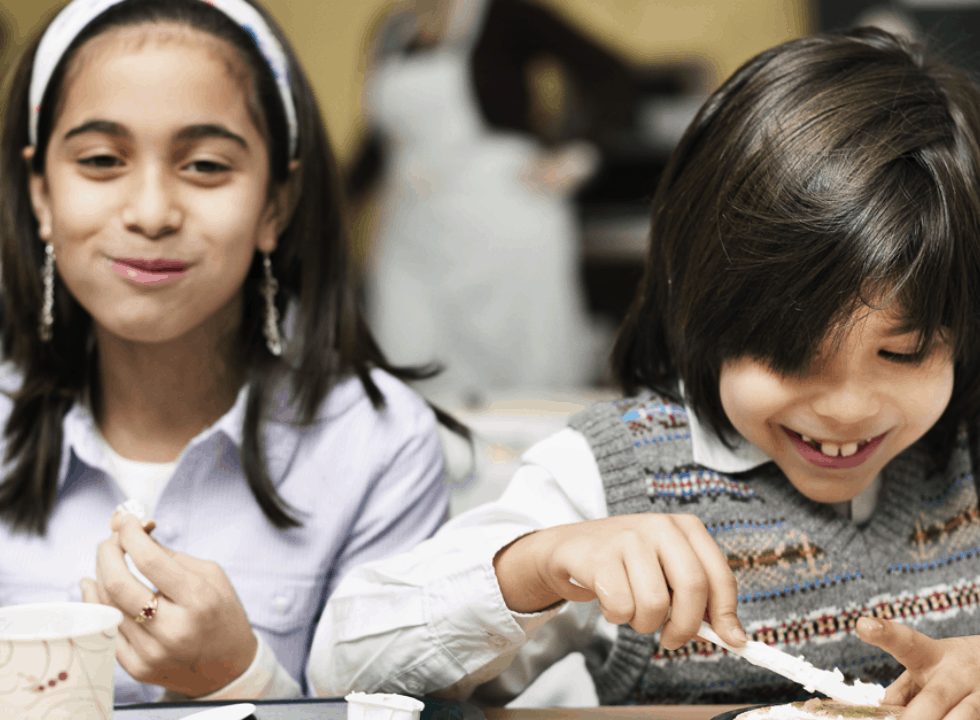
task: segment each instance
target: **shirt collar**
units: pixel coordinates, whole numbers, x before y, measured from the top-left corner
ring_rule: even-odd
[[[731,447],[727,446],[713,429],[709,425],[700,423],[697,415],[687,402],[685,397],[685,405],[688,410],[688,420],[695,463],[723,473],[736,473],[748,471],[771,461],[770,457],[739,434],[735,433],[728,437]],[[683,383],[679,381],[679,391],[684,398]]]
[[[63,427],[63,442],[58,478],[58,490],[62,489],[69,475],[73,455],[88,466],[110,474],[111,465],[99,444],[97,427],[88,403],[76,402],[65,416]],[[299,435],[288,422],[281,422],[281,416],[290,416],[288,409],[279,408],[275,419],[266,423],[265,431],[266,453],[271,478],[276,485],[282,479],[299,441]],[[240,390],[232,407],[212,425],[193,438],[177,460],[178,465],[185,452],[219,434],[223,434],[240,449],[242,442],[245,410],[248,397],[249,385],[245,383]]]

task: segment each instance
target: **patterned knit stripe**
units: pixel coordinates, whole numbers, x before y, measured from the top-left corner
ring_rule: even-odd
[[[785,620],[777,625],[764,625],[748,632],[749,639],[795,653],[800,651],[794,646],[815,642],[823,644],[837,640],[855,631],[857,620],[864,616],[911,621],[935,618],[936,614],[945,614],[951,611],[966,610],[970,616],[975,616],[980,605],[980,587],[976,582],[953,587],[928,589],[921,595],[908,595],[893,599],[882,598],[868,606]],[[712,643],[694,640],[675,650],[668,650],[656,642],[653,647],[652,659],[659,663],[688,659],[705,660],[715,659],[727,654],[726,650]]]

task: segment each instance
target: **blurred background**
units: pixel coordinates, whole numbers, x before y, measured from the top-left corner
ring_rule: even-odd
[[[339,0],[263,0],[290,36],[313,84],[348,186],[353,244],[364,284],[364,303],[382,347],[396,363],[442,362],[446,371],[417,389],[468,424],[475,432],[474,448],[447,434],[444,438],[453,514],[499,496],[528,446],[565,426],[568,417],[596,400],[617,396],[607,362],[614,335],[641,277],[647,242],[648,204],[669,155],[706,95],[748,58],[767,47],[818,30],[834,30],[865,23],[923,38],[971,70],[980,70],[980,0]],[[595,705],[595,694],[579,655],[553,667],[512,705],[520,706]],[[0,69],[6,69],[35,30],[63,5],[42,0],[4,0],[0,10]]]

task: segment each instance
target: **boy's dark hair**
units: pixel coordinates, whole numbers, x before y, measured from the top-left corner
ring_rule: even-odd
[[[965,73],[927,54],[921,46],[873,28],[860,28],[839,36],[819,35],[784,43],[749,60],[707,100],[672,155],[654,198],[650,249],[644,278],[612,351],[614,369],[627,395],[647,386],[679,403],[678,380],[683,380],[685,401],[723,437],[733,429],[719,398],[722,363],[745,356],[765,361],[776,371],[791,376],[808,368],[823,341],[864,302],[873,307],[894,296],[919,339],[917,352],[923,355],[939,332],[954,348],[955,378],[951,403],[925,439],[937,462],[944,466],[961,422],[974,429],[980,401],[980,89]]]
[[[91,342],[92,318],[60,283],[56,283],[53,340],[45,345],[38,339],[38,319],[42,304],[41,269],[45,257],[28,191],[29,173],[43,173],[46,150],[64,79],[73,55],[86,41],[113,28],[157,22],[178,22],[228,41],[248,67],[262,116],[259,129],[267,136],[270,161],[270,192],[288,178],[289,155],[285,113],[270,70],[249,34],[221,12],[199,0],[126,0],[103,13],[76,38],[56,69],[42,102],[37,147],[31,169],[20,154],[28,141],[28,94],[32,64],[42,31],[11,70],[0,149],[0,261],[2,265],[2,293],[0,297],[4,356],[24,374],[22,387],[12,394],[13,407],[3,432],[7,440],[6,462],[13,466],[0,485],[0,519],[18,529],[43,534],[55,502],[62,447],[62,422],[70,407],[89,391],[98,418],[97,361]],[[384,396],[368,374],[378,367],[405,381],[434,375],[436,368],[399,368],[388,364],[362,318],[348,240],[339,174],[311,86],[286,37],[268,12],[256,5],[288,57],[291,87],[298,115],[301,194],[290,223],[279,238],[272,265],[281,290],[276,299],[282,318],[290,301],[295,302],[295,333],[303,343],[292,377],[292,399],[298,406],[300,423],[311,423],[319,406],[338,379],[355,373],[376,409],[384,407]],[[280,529],[300,525],[270,479],[259,429],[274,383],[287,369],[285,362],[267,352],[263,335],[264,299],[258,291],[264,274],[258,253],[246,278],[242,341],[251,389],[245,414],[242,450],[242,467],[251,490],[268,519]],[[468,437],[468,430],[436,407],[439,421]]]

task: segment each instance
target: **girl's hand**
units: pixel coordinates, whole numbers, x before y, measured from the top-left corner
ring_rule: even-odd
[[[191,697],[198,697],[221,689],[247,670],[257,652],[257,643],[245,611],[224,571],[215,563],[194,558],[161,546],[149,536],[135,515],[116,513],[110,523],[113,535],[99,545],[97,560],[97,580],[82,579],[83,601],[115,606],[123,612],[117,655],[120,664],[137,681],[155,684]],[[128,571],[124,556],[128,552],[139,570],[159,589],[157,613],[153,618],[139,623],[134,619],[153,597],[152,592]]]
[[[980,636],[959,637],[935,640],[900,623],[874,618],[864,617],[857,622],[858,636],[865,642],[879,647],[894,656],[907,670],[887,688],[884,703],[907,706],[900,720],[963,720],[980,717]]]
[[[614,517],[549,528],[521,537],[498,553],[493,564],[506,605],[516,612],[537,612],[563,599],[585,602],[597,598],[604,617],[614,624],[628,623],[639,633],[651,633],[662,627],[661,642],[668,649],[678,648],[696,635],[707,608],[713,628],[726,641],[741,648],[747,638],[736,616],[737,595],[736,581],[726,559],[699,519],[692,515],[643,514]],[[584,586],[577,587],[570,578]]]

